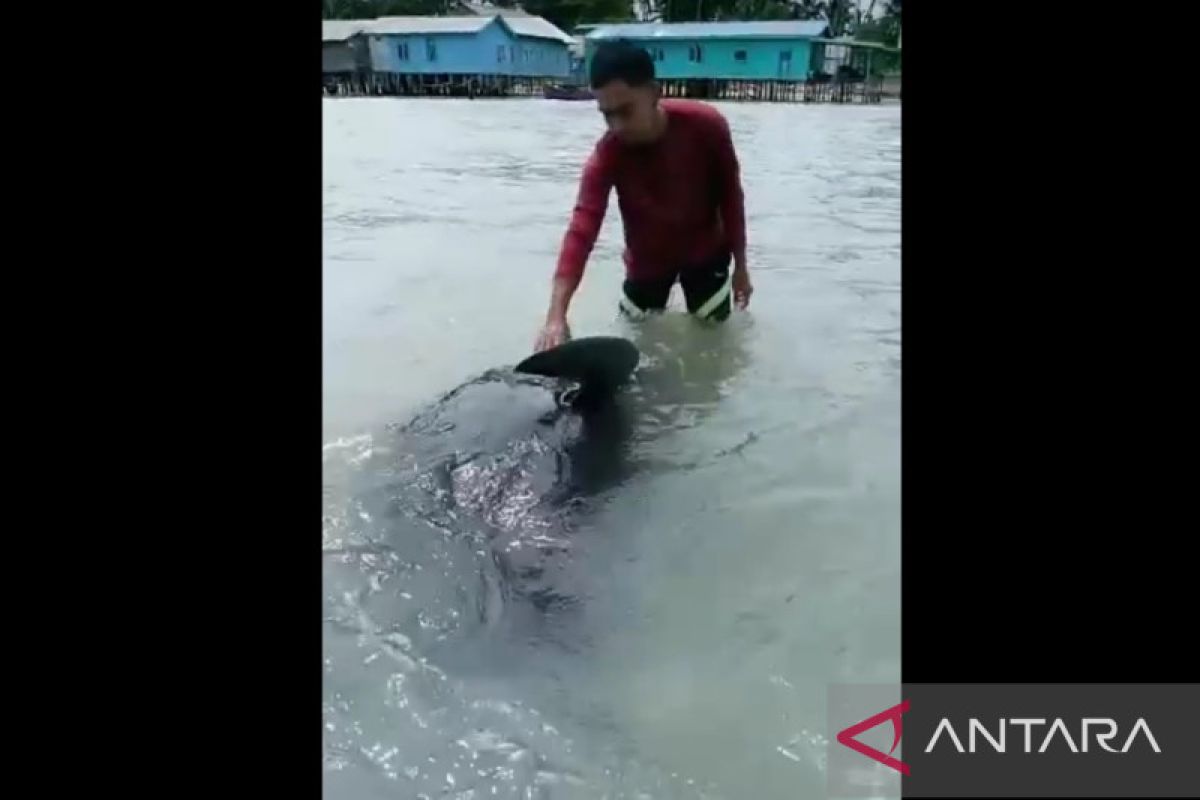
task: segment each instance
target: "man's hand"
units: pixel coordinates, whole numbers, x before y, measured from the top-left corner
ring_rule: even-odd
[[[740,310],[745,310],[748,306],[750,298],[753,292],[753,288],[746,266],[735,267],[732,278],[732,286],[735,305]]]
[[[535,344],[535,353],[550,349],[564,343],[570,339],[570,329],[565,319],[551,318],[545,324],[539,332]]]

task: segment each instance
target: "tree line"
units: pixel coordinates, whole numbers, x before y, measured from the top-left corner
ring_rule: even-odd
[[[892,46],[896,46],[900,33],[901,0],[637,0],[642,19],[666,22],[811,19],[827,19],[833,36],[853,36],[859,40],[880,42]],[[631,0],[497,0],[493,4],[502,7],[520,6],[529,13],[544,17],[565,31],[571,32],[577,24],[635,21]],[[420,15],[441,15],[455,12],[461,4],[452,0],[323,0],[323,17],[327,19],[366,19],[387,16]]]
[[[545,18],[569,33],[576,25],[588,22],[623,22],[632,20],[632,8],[629,0],[525,0],[521,3],[514,0],[501,0],[492,4],[504,8],[518,5],[529,13]],[[324,19],[368,19],[386,16],[422,15],[441,15],[453,13],[461,7],[461,3],[450,0],[323,0],[322,7]]]

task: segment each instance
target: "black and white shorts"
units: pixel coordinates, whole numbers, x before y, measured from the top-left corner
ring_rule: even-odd
[[[665,309],[673,285],[678,280],[682,288],[689,313],[706,320],[723,321],[730,315],[732,308],[732,289],[731,254],[725,253],[711,261],[674,272],[658,278],[625,281],[619,307],[630,318],[640,318],[651,312]]]

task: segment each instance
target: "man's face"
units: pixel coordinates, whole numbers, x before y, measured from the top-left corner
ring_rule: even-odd
[[[642,87],[631,87],[621,80],[615,80],[594,91],[598,104],[598,109],[603,115],[610,131],[623,141],[632,144],[646,143],[654,138],[658,130],[657,108],[658,92],[656,84],[652,82]]]

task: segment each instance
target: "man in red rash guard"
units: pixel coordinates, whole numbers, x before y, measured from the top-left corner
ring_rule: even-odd
[[[567,311],[603,222],[611,189],[615,186],[624,225],[626,278],[620,308],[634,318],[664,308],[676,279],[681,283],[689,312],[703,319],[725,320],[734,304],[744,310],[753,291],[747,269],[743,199],[738,163],[727,122],[717,110],[700,102],[660,99],[652,59],[645,50],[622,41],[600,44],[592,58],[590,82],[609,129],[596,145],[583,170],[577,201],[559,256],[547,318],[534,346],[538,351],[559,345],[570,338]]]

